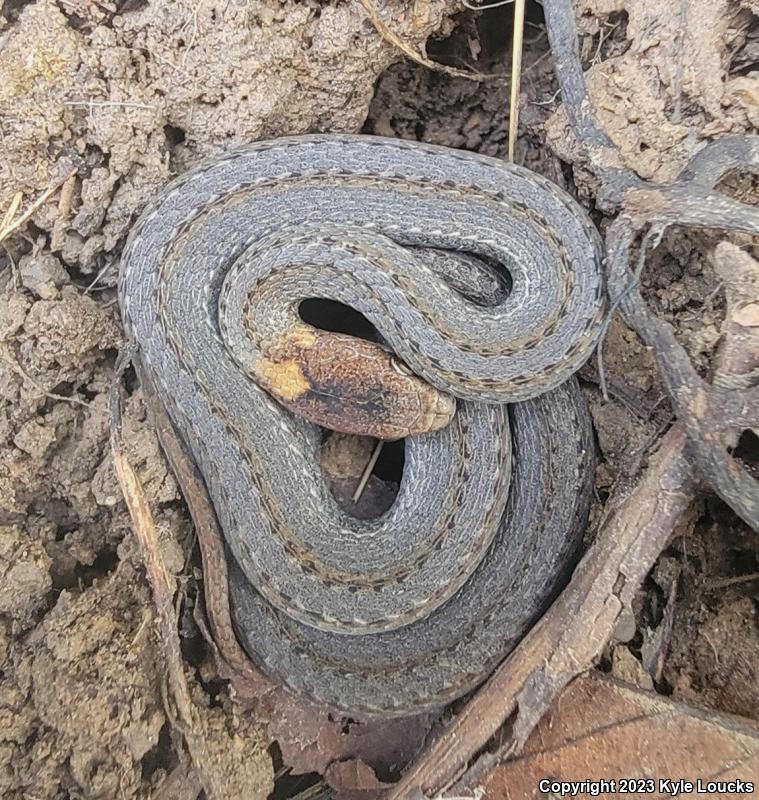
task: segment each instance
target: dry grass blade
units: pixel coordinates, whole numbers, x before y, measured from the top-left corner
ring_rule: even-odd
[[[56,181],[49,187],[21,214],[17,216],[23,197],[20,191],[16,193],[0,225],[0,244],[28,221],[34,212],[38,209],[65,183],[75,174],[77,170],[72,170]]]
[[[519,109],[519,97],[521,77],[525,5],[525,0],[515,0],[514,7],[514,29],[512,45],[512,67],[511,71],[512,77],[510,91],[509,129],[508,144],[508,161],[513,162],[518,127]]]
[[[169,683],[183,724],[193,724],[192,703],[182,668],[178,636],[174,622],[173,592],[170,579],[160,552],[156,527],[141,484],[118,439],[113,436],[112,443],[114,468],[133,524],[134,531],[145,559],[145,565],[153,593],[158,615],[162,643],[168,662]]]
[[[435,62],[423,56],[403,41],[382,19],[372,0],[359,0],[374,26],[383,39],[397,48],[409,58],[424,67],[453,76],[478,81],[505,80],[509,75],[499,73],[487,74],[472,70],[462,70]]]

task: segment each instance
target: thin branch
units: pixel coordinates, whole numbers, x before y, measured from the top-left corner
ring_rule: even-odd
[[[207,741],[202,717],[195,705],[185,676],[174,603],[174,586],[161,554],[155,522],[142,486],[127,457],[122,432],[122,413],[119,384],[124,371],[135,355],[134,345],[127,345],[120,355],[109,399],[109,417],[112,457],[116,473],[132,522],[132,527],[144,559],[146,572],[152,591],[157,614],[160,643],[166,663],[169,687],[177,715],[174,725],[184,738],[198,778],[209,800],[232,800],[224,772],[218,768],[217,759],[213,757]],[[167,708],[170,718],[174,713]]]
[[[203,562],[205,609],[210,629],[209,643],[214,648],[217,664],[223,676],[231,681],[238,695],[244,695],[249,698],[262,696],[274,688],[273,684],[256,668],[240,645],[234,632],[229,604],[228,569],[222,531],[204,483],[191,456],[187,451],[160,401],[147,372],[137,364],[137,371],[160,443],[185,498],[198,536]]]

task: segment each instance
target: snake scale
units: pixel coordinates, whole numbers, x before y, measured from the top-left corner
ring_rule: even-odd
[[[523,168],[479,155],[419,143],[352,135],[312,135],[267,141],[230,151],[180,177],[147,209],[131,233],[122,260],[118,295],[126,328],[138,344],[140,360],[206,483],[223,531],[230,562],[230,599],[236,632],[249,655],[268,675],[321,702],[356,714],[403,715],[438,706],[475,687],[522,637],[571,569],[588,511],[593,464],[591,424],[573,374],[591,354],[606,309],[599,235],[581,208],[557,186]],[[300,345],[318,335],[297,316],[300,301],[319,297],[349,305],[373,323],[400,374],[415,374],[449,403],[446,418],[405,441],[405,462],[399,493],[392,507],[379,518],[361,521],[340,511],[319,468],[322,429],[286,408],[255,380],[273,347]],[[478,265],[505,267],[512,282],[506,298],[494,306],[474,302],[459,286]],[[303,375],[294,359],[276,362],[269,373],[288,397],[300,394]],[[328,407],[335,400],[325,387],[311,394]],[[342,342],[341,366],[350,359],[351,344]],[[374,408],[370,386],[362,405]]]

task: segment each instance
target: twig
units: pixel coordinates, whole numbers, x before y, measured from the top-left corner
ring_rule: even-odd
[[[384,443],[383,440],[378,440],[374,448],[370,458],[363,472],[357,487],[352,498],[352,503],[357,503],[361,497],[379,457]]]
[[[725,588],[743,583],[751,582],[759,580],[759,572],[758,572],[735,576],[722,578],[711,580],[707,582],[707,588],[711,590]]]
[[[208,622],[210,626],[209,644],[214,648],[217,664],[222,676],[230,680],[236,692],[249,698],[262,696],[274,688],[270,681],[258,671],[240,645],[233,630],[229,605],[227,561],[221,528],[204,484],[192,458],[179,438],[167,413],[162,405],[146,371],[141,369],[138,362],[136,368],[160,443],[187,503],[200,544],[204,571],[204,592]]]
[[[539,56],[522,71],[523,76],[529,73],[537,66],[550,57],[550,50],[546,50],[544,53]],[[530,42],[527,40],[523,40],[525,41]]]
[[[593,107],[589,100],[580,58],[576,26],[572,4],[566,0],[544,0],[544,12],[548,36],[563,103],[570,127],[587,156],[593,170],[602,179],[602,189],[597,196],[597,203],[602,210],[612,210],[618,206],[625,191],[632,186],[643,185],[642,181],[623,166],[618,149],[598,123]]]
[[[198,31],[198,16],[203,0],[198,0],[194,7],[190,18],[184,24],[181,29],[182,34],[185,31],[192,20],[193,30],[182,57],[182,64],[185,64],[188,54],[194,46],[197,39]]]
[[[151,586],[158,615],[162,646],[166,657],[170,684],[180,718],[189,727],[196,723],[192,701],[183,671],[179,640],[174,621],[173,591],[168,573],[160,552],[156,527],[142,487],[127,457],[121,430],[121,412],[118,394],[118,383],[114,382],[111,398],[111,443],[114,466],[133,524],[134,531],[145,559],[145,565]],[[129,361],[122,356],[122,364]]]
[[[114,265],[112,261],[108,261],[99,271],[90,283],[84,290],[83,294],[88,294],[93,291],[101,279],[108,271],[112,269]]]
[[[759,426],[759,388],[736,388],[728,394],[712,388],[699,376],[670,327],[657,320],[646,307],[629,269],[631,246],[643,229],[673,225],[759,233],[759,210],[718,193],[713,188],[727,172],[737,169],[759,173],[759,136],[732,136],[708,145],[693,158],[674,185],[666,186],[647,184],[622,167],[617,149],[600,127],[587,93],[580,60],[572,4],[566,0],[546,0],[544,7],[547,28],[569,124],[585,149],[591,166],[601,183],[597,199],[600,208],[625,208],[606,233],[609,295],[618,298],[620,311],[626,323],[651,347],[679,417],[684,421],[689,439],[689,448],[703,477],[720,497],[752,526],[759,529],[759,486],[752,476],[725,451],[725,436],[734,431]]]
[[[700,473],[717,494],[752,527],[759,528],[759,485],[744,466],[740,465],[726,450],[726,436],[732,432],[759,426],[759,389],[755,386],[724,391],[719,387],[711,387],[699,376],[671,328],[658,320],[649,312],[638,290],[634,288],[622,298],[620,310],[626,322],[652,349],[679,418],[684,422],[689,438],[689,449]],[[759,212],[717,193],[679,184],[654,190],[632,190],[626,200],[627,210],[610,226],[607,241],[610,292],[623,292],[630,282],[629,257],[632,242],[637,234],[638,220],[665,221],[674,224],[721,228],[730,230],[759,231]]]
[[[533,101],[532,105],[540,107],[550,105],[554,103],[558,97],[562,90],[557,89],[551,97],[546,100],[542,101]]]
[[[511,76],[508,146],[508,161],[513,162],[518,127],[519,109],[519,97],[521,77],[525,5],[525,0],[515,0],[514,9]]]
[[[471,70],[462,70],[435,62],[423,56],[403,41],[382,19],[372,0],[358,0],[364,9],[381,37],[401,51],[409,58],[424,67],[456,77],[479,81],[503,80],[509,77],[505,74],[497,73],[487,74]]]

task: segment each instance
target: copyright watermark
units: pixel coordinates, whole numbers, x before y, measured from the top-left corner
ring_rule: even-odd
[[[676,797],[689,795],[720,796],[753,794],[755,790],[755,782],[740,779],[726,780],[711,780],[697,779],[693,780],[662,778],[624,778],[572,781],[558,780],[547,778],[539,781],[538,788],[541,793],[555,797],[574,797],[582,795],[601,797],[605,795],[633,795],[656,794]]]

